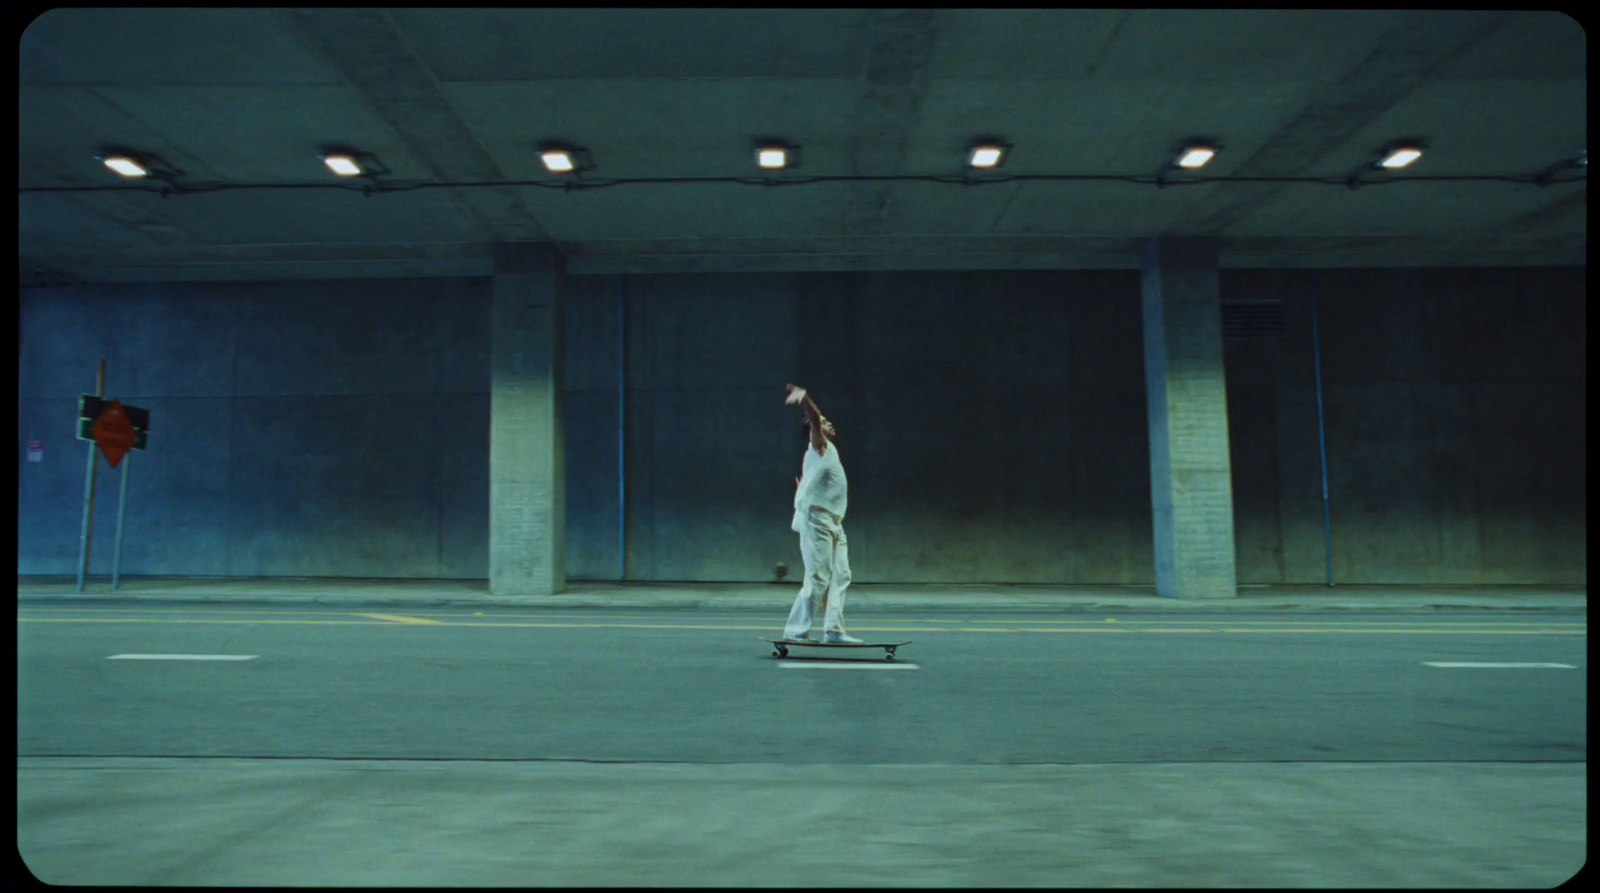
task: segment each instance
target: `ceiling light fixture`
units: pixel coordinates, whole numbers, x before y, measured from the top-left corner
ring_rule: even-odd
[[[357,176],[362,173],[361,168],[351,156],[343,154],[330,154],[323,156],[324,164],[335,174],[341,176]]]
[[[976,169],[993,169],[1001,164],[1010,150],[1011,146],[997,139],[984,138],[977,141],[970,147],[967,158],[967,166]]]
[[[540,160],[548,171],[555,174],[573,174],[590,169],[594,166],[586,150],[562,143],[544,143],[539,148]]]
[[[137,152],[118,147],[106,149],[96,156],[107,168],[125,178],[136,179],[148,177],[172,184],[182,173],[155,155],[143,152]]]
[[[764,140],[757,143],[754,152],[757,166],[765,170],[775,171],[797,165],[797,151],[794,147],[775,140]]]
[[[1423,154],[1420,146],[1410,143],[1402,143],[1394,146],[1387,150],[1383,159],[1377,163],[1382,168],[1392,170],[1400,169],[1408,166],[1418,160]]]
[[[1175,170],[1196,171],[1209,163],[1219,152],[1220,146],[1217,140],[1201,137],[1195,137],[1187,140],[1180,144],[1167,163],[1156,175],[1155,181],[1158,188],[1167,185],[1169,175]]]
[[[318,155],[330,172],[340,177],[350,177],[363,176],[373,180],[390,172],[375,156],[370,153],[339,146],[330,146],[323,149]]]
[[[1425,147],[1420,139],[1406,138],[1391,143],[1382,150],[1375,159],[1364,163],[1355,169],[1347,180],[1347,185],[1353,190],[1363,185],[1362,179],[1368,172],[1380,169],[1393,171],[1405,168],[1417,161],[1423,154]]]
[[[112,155],[101,158],[106,167],[122,176],[130,178],[144,177],[148,174],[148,170],[131,157],[123,155]]]
[[[569,153],[561,150],[547,150],[541,153],[541,159],[547,169],[553,173],[570,173],[576,168]]]
[[[1188,170],[1195,170],[1202,167],[1212,160],[1218,151],[1213,145],[1200,143],[1187,144],[1175,162],[1176,166]]]

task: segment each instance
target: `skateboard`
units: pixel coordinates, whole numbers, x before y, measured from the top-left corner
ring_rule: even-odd
[[[770,643],[775,647],[771,656],[775,659],[787,657],[789,648],[794,647],[804,648],[808,647],[821,648],[885,648],[885,661],[894,661],[896,649],[904,644],[910,644],[910,640],[893,643],[885,642],[829,643],[818,640],[801,642],[769,639],[762,637],[758,637],[762,641]]]

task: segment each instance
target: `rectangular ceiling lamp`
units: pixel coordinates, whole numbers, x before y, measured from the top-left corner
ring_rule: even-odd
[[[1005,149],[1001,145],[990,143],[981,143],[971,148],[968,159],[968,165],[974,168],[992,168],[998,166],[1003,157]]]
[[[148,170],[129,157],[122,155],[112,155],[102,159],[105,166],[122,176],[131,178],[147,176]]]
[[[1379,163],[1381,167],[1392,170],[1406,167],[1420,158],[1422,151],[1414,146],[1401,146],[1391,149]]]
[[[766,146],[757,150],[757,163],[762,169],[773,170],[782,169],[787,166],[787,151],[781,146]]]
[[[571,151],[563,149],[546,149],[541,152],[541,160],[546,168],[553,173],[571,173],[576,167]]]
[[[323,157],[324,163],[334,174],[347,177],[360,175],[362,171],[359,165],[354,158],[346,154],[330,154]]]
[[[1194,170],[1202,167],[1210,161],[1216,154],[1216,150],[1208,146],[1196,145],[1186,148],[1176,162],[1177,166],[1185,169]]]

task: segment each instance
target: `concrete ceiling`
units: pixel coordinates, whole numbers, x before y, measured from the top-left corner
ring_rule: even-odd
[[[1159,234],[1220,237],[1227,267],[1585,264],[1586,167],[1558,167],[1586,150],[1586,34],[1560,12],[1341,10],[147,9],[54,9],[35,19],[20,38],[19,253],[23,283],[488,275],[495,241],[555,241],[574,272],[1135,267],[1137,247]],[[173,184],[123,182],[95,158],[114,146],[154,154],[183,173]],[[367,189],[331,176],[317,155],[328,144],[372,152],[391,172]],[[573,187],[542,169],[534,148],[553,139],[587,148],[595,164]],[[1220,141],[1222,152],[1202,173],[1154,183],[1182,140],[1199,135]],[[1369,172],[1355,190],[1346,181],[1398,138],[1421,138],[1429,152],[1401,174]],[[765,185],[752,160],[754,140],[777,137],[800,147],[800,167]],[[1015,148],[998,171],[968,177],[964,152],[977,136],[1000,136]]]

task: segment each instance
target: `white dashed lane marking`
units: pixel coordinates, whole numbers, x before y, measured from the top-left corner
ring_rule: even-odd
[[[918,665],[912,663],[890,662],[875,662],[845,660],[835,661],[780,661],[778,665],[782,668],[789,669],[838,669],[861,670],[916,670],[920,669]]]
[[[256,659],[258,655],[197,654],[136,654],[130,653],[107,656],[107,660],[175,660],[198,661],[243,661]]]
[[[1505,663],[1483,662],[1431,662],[1422,662],[1428,666],[1443,668],[1547,668],[1576,669],[1574,665],[1559,663],[1545,663],[1531,662],[1517,663],[1513,662]]]

